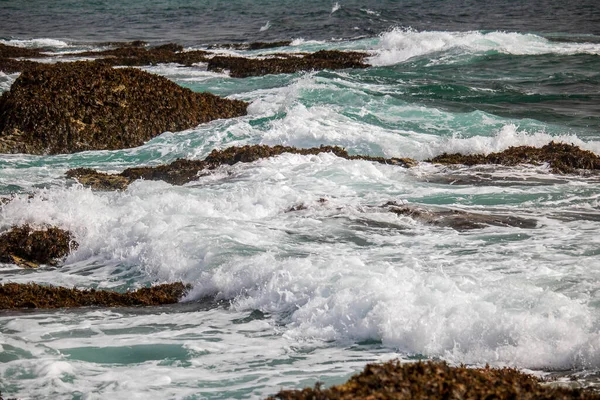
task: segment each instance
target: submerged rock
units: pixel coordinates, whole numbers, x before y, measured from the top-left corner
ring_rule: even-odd
[[[62,229],[55,227],[48,227],[41,229],[35,230],[28,225],[24,225],[19,227],[12,227],[12,229],[0,235],[0,262],[5,263],[12,263],[25,268],[35,268],[42,264],[56,265],[59,260],[65,257],[73,250],[77,249],[78,243],[74,241],[71,233]]]
[[[275,48],[279,47],[283,47],[291,45],[292,41],[290,40],[284,40],[286,41],[266,42],[237,43],[216,44],[209,46],[208,49],[224,49],[247,50],[259,50]]]
[[[469,166],[481,164],[498,164],[510,166],[521,164],[533,164],[538,165],[544,163],[548,163],[553,173],[571,173],[578,169],[596,170],[600,170],[600,157],[590,151],[584,150],[574,145],[552,142],[540,148],[528,146],[511,147],[504,151],[485,155],[478,154],[474,155],[450,154],[445,153],[439,156],[433,158],[428,162],[443,164],[461,164]]]
[[[487,226],[505,226],[532,229],[537,227],[537,220],[507,215],[483,214],[459,210],[427,208],[420,206],[401,204],[394,202],[389,202],[381,206],[400,216],[406,216],[414,219],[420,222],[433,225],[452,228],[459,231],[485,228]]]
[[[346,383],[323,390],[318,383],[315,387],[301,390],[283,390],[268,399],[295,400],[322,400],[337,399],[342,400],[365,399],[416,400],[445,399],[493,399],[500,400],[565,399],[600,400],[600,394],[587,390],[561,388],[544,386],[534,377],[512,368],[497,369],[488,367],[476,369],[464,367],[452,367],[442,362],[433,362],[401,363],[397,361],[390,361],[382,364],[368,364],[362,372],[351,377]]]
[[[96,171],[88,168],[78,168],[67,171],[66,176],[68,178],[74,179],[83,185],[91,188],[95,190],[105,191],[120,190],[125,190],[131,181],[130,179],[120,175],[113,175]]]
[[[209,60],[207,69],[210,71],[217,71],[228,70],[231,77],[241,78],[253,76],[260,76],[270,74],[292,73],[303,71],[330,69],[366,68],[370,65],[363,63],[368,54],[359,52],[349,52],[333,50],[322,50],[311,54],[301,55],[283,54],[262,59],[226,56],[215,56]]]
[[[356,155],[349,155],[345,149],[337,146],[324,146],[304,149],[286,146],[248,145],[240,147],[230,147],[223,150],[214,150],[203,160],[191,160],[179,159],[169,164],[152,167],[141,167],[129,168],[116,175],[111,175],[88,169],[79,169],[67,171],[67,177],[76,179],[81,183],[95,188],[104,190],[123,189],[132,181],[137,179],[152,180],[161,180],[176,185],[182,185],[197,179],[200,171],[214,169],[221,165],[231,165],[241,162],[246,163],[287,153],[306,155],[315,155],[321,153],[332,153],[339,157],[351,160],[362,160],[406,167],[411,167],[417,163],[411,159],[375,157]]]
[[[111,150],[135,147],[166,131],[181,131],[215,119],[237,117],[246,114],[247,102],[224,99],[209,93],[195,93],[172,82],[165,78],[136,69],[128,68],[115,69],[91,62],[75,62],[50,65],[39,65],[26,69],[13,84],[10,90],[0,97],[0,153],[56,154],[77,152],[89,150]]]
[[[97,290],[93,289],[83,290],[72,288],[45,286],[33,283],[24,284],[16,283],[6,283],[0,286],[0,309],[41,308],[86,307],[92,306],[109,307],[148,306],[177,303],[191,287],[180,282],[147,287],[133,292],[119,293],[113,291]]]

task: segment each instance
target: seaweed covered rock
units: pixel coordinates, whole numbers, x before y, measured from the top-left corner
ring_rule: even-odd
[[[26,268],[34,268],[41,264],[46,264],[55,265],[58,261],[66,256],[78,247],[78,243],[74,241],[71,233],[62,229],[55,227],[47,227],[35,230],[27,224],[19,227],[14,226],[12,229],[0,235],[0,262],[5,263],[13,263]]]
[[[113,150],[138,146],[150,139],[166,131],[181,131],[215,119],[236,117],[246,114],[247,102],[224,99],[209,93],[195,93],[172,82],[165,78],[136,69],[128,68],[115,69],[91,62],[75,62],[50,65],[39,64],[25,70],[13,84],[9,92],[5,92],[0,98],[0,153],[57,154],[93,150]]]
[[[176,185],[182,185],[198,178],[199,171],[214,169],[221,165],[231,165],[241,162],[246,163],[287,153],[306,155],[315,155],[321,153],[332,153],[339,157],[351,160],[362,160],[406,167],[410,167],[416,164],[415,160],[404,158],[394,158],[374,157],[359,155],[349,155],[345,149],[337,146],[323,146],[304,149],[278,145],[274,146],[262,145],[247,145],[240,147],[233,146],[222,150],[214,150],[203,160],[191,160],[179,159],[169,164],[151,167],[141,167],[129,168],[116,175],[107,174],[89,169],[75,169],[67,172],[67,177],[76,179],[81,183],[96,189],[106,190],[123,189],[132,181],[137,179],[152,180],[161,180]]]
[[[97,57],[96,63],[113,66],[143,66],[154,65],[162,63],[176,63],[189,66],[195,63],[206,62],[209,53],[201,50],[187,51],[186,53],[181,45],[172,43],[150,48],[146,48],[141,46],[124,46],[112,49],[101,51],[91,51],[78,54],[78,56]]]
[[[349,52],[333,50],[322,50],[314,53],[303,55],[293,55],[287,54],[265,58],[250,58],[226,56],[215,56],[208,61],[207,70],[214,71],[229,70],[230,76],[238,78],[271,74],[292,73],[304,71],[330,69],[333,70],[355,68],[365,68],[370,66],[363,61],[367,57],[367,53],[355,52]]]
[[[590,151],[584,150],[574,145],[552,142],[540,148],[529,146],[525,146],[511,147],[501,152],[493,153],[486,155],[477,154],[473,155],[451,154],[444,153],[427,161],[442,164],[461,164],[469,166],[484,164],[496,164],[510,166],[521,164],[533,164],[538,165],[544,163],[548,163],[553,173],[571,173],[578,169],[596,170],[600,169],[600,157]]]
[[[103,307],[148,306],[177,303],[191,287],[180,282],[160,285],[147,288],[142,288],[133,292],[120,293],[112,291],[98,290],[93,289],[83,290],[72,288],[45,286],[33,283],[24,284],[16,283],[6,283],[0,286],[0,309],[39,308],[54,308],[77,307],[99,306]]]
[[[43,57],[39,49],[26,48],[7,45],[0,43],[0,58],[32,58]]]
[[[324,400],[387,399],[391,400],[470,399],[522,400],[539,399],[569,399],[596,400],[600,399],[600,394],[591,391],[544,386],[535,378],[511,368],[496,369],[492,368],[475,369],[463,367],[453,367],[441,362],[421,362],[404,364],[397,361],[392,361],[382,364],[368,364],[362,372],[352,377],[344,384],[323,390],[319,385],[301,390],[283,390],[268,399],[295,400]]]
[[[210,45],[207,49],[224,49],[247,50],[261,50],[287,46],[291,45],[292,41],[290,40],[283,40],[285,41],[265,42],[236,43],[230,43]]]

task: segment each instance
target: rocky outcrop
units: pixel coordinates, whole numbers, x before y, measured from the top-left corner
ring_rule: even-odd
[[[301,390],[283,390],[268,399],[293,400],[330,400],[379,399],[402,400],[459,399],[493,399],[500,400],[561,399],[600,400],[600,394],[591,390],[571,389],[541,385],[536,378],[512,368],[481,368],[453,367],[441,362],[432,362],[402,363],[397,360],[381,364],[368,364],[362,372],[351,377],[346,383],[323,390],[319,384],[314,387]]]
[[[313,155],[321,153],[332,153],[339,157],[351,160],[363,160],[405,167],[413,166],[417,163],[413,159],[375,157],[356,155],[349,155],[345,149],[337,146],[324,146],[304,149],[286,146],[248,145],[241,147],[230,147],[223,150],[214,150],[203,160],[191,160],[179,159],[169,164],[152,167],[143,167],[129,168],[116,175],[100,173],[90,169],[75,169],[67,172],[67,177],[77,179],[80,183],[102,190],[123,189],[132,181],[137,179],[152,180],[161,180],[176,185],[181,185],[197,179],[200,171],[214,169],[221,165],[231,165],[241,162],[246,163],[287,153],[306,155]]]
[[[579,169],[596,170],[600,170],[600,157],[590,151],[584,150],[574,145],[552,142],[540,148],[528,146],[511,147],[504,151],[485,155],[476,154],[476,155],[449,154],[445,153],[428,161],[435,163],[450,165],[451,164],[461,164],[469,166],[484,164],[496,164],[510,166],[522,164],[530,164],[539,165],[544,163],[548,163],[553,173],[571,173]]]
[[[45,56],[40,52],[40,49],[25,48],[21,47],[11,46],[3,44],[0,44],[0,58],[36,58]]]
[[[525,218],[508,215],[486,214],[462,211],[463,210],[446,209],[418,206],[406,204],[399,204],[395,202],[389,202],[381,206],[399,216],[406,216],[425,224],[452,228],[456,230],[461,231],[484,228],[488,226],[503,226],[530,229],[536,228],[537,222],[535,219]]]
[[[162,63],[175,63],[190,66],[193,64],[207,61],[208,52],[199,50],[183,52],[183,46],[176,44],[168,44],[149,48],[139,46],[125,46],[103,51],[94,51],[81,53],[77,56],[93,57],[97,57],[96,63],[113,66],[145,66],[154,65]]]
[[[43,308],[88,307],[92,306],[107,307],[151,306],[177,303],[191,287],[180,282],[160,285],[147,288],[142,288],[133,292],[120,293],[112,291],[90,289],[82,290],[71,288],[45,286],[33,283],[24,284],[16,283],[6,283],[0,286],[0,309]]]
[[[13,227],[8,231],[0,235],[0,262],[5,263],[11,263],[26,268],[35,268],[42,264],[56,265],[59,261],[65,257],[73,250],[77,249],[78,244],[73,238],[72,233],[56,227],[46,227],[39,229],[34,229],[28,225],[24,225],[19,227]]]
[[[253,76],[260,76],[270,74],[293,73],[301,71],[305,71],[329,69],[333,70],[355,68],[367,68],[368,66],[364,61],[368,54],[357,52],[349,52],[333,50],[330,51],[322,50],[317,52],[308,54],[290,54],[272,55],[267,58],[251,58],[224,56],[215,56],[208,61],[207,69],[210,71],[219,71],[228,70],[231,77],[241,78]]]
[[[116,69],[91,62],[77,62],[49,65],[39,65],[26,69],[13,84],[10,91],[0,96],[0,153],[57,154],[93,150],[113,150],[138,146],[150,139],[166,131],[181,131],[215,119],[236,117],[246,114],[247,103],[241,101],[224,99],[208,93],[195,93],[172,82],[165,78],[136,69],[128,68]]]

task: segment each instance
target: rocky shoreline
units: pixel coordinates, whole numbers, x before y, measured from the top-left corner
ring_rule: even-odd
[[[186,66],[206,62],[208,71],[228,71],[231,77],[239,78],[322,69],[367,68],[366,53],[322,50],[314,53],[288,53],[255,58],[223,56],[208,50],[186,51],[176,43],[149,48],[140,41],[107,50],[81,53],[79,57],[92,57],[96,60],[46,65],[30,60],[46,56],[39,50],[16,48],[0,44],[0,71],[22,73],[9,90],[0,97],[0,153],[61,154],[92,150],[113,150],[138,146],[166,131],[180,131],[217,119],[244,116],[248,105],[244,101],[224,99],[208,93],[195,93],[161,77],[131,68],[112,68],[116,66],[145,66],[163,63],[175,63]],[[513,369],[474,369],[433,362],[405,364],[390,362],[385,364],[369,365],[345,384],[326,389],[319,387],[293,391],[280,391],[272,399],[420,399],[437,398],[460,399],[470,398],[509,399],[600,399],[596,392],[573,390],[540,384],[536,379]],[[250,162],[287,153],[305,155],[328,153],[349,160],[359,160],[409,168],[419,163],[409,158],[389,158],[350,154],[339,146],[323,146],[303,149],[285,146],[248,145],[212,151],[204,160],[180,159],[165,165],[129,168],[117,174],[110,174],[87,168],[70,169],[65,176],[95,190],[125,190],[135,180],[160,180],[175,185],[183,185],[218,167]],[[34,283],[5,283],[0,285],[0,310],[35,308],[147,306],[177,303],[191,287],[180,281],[125,293],[99,290],[44,286]],[[548,164],[552,173],[573,174],[582,171],[600,170],[600,158],[595,154],[573,145],[553,142],[540,148],[521,146],[485,155],[442,154],[425,162],[443,165],[497,165]],[[36,268],[43,264],[56,265],[78,246],[73,234],[58,227],[45,226],[37,229],[25,224],[0,234],[0,262],[14,264],[23,268]],[[477,229],[492,225],[531,229],[536,227],[536,220],[504,215],[486,215],[453,210],[419,207],[390,202],[374,208],[429,224],[461,230]],[[232,49],[259,50],[290,45],[290,42],[278,42],[223,46]],[[298,206],[287,211],[302,211],[304,207]],[[0,199],[0,205],[11,200]]]

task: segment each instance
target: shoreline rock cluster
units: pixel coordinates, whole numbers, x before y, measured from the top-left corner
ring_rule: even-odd
[[[64,63],[40,65],[28,69],[19,76],[10,89],[0,97],[0,153],[61,154],[92,150],[111,150],[135,147],[166,131],[181,131],[215,119],[239,117],[246,114],[247,102],[224,99],[208,93],[195,93],[165,78],[136,69],[127,68],[117,69],[89,62]]]
[[[573,389],[544,385],[536,378],[512,368],[480,368],[454,367],[442,362],[429,362],[402,363],[396,360],[380,364],[367,364],[362,372],[351,377],[346,383],[325,389],[318,384],[313,388],[307,388],[299,390],[282,390],[267,400],[342,400],[375,399],[404,400],[454,399],[489,399],[504,400],[559,399],[600,400],[600,394],[591,390]]]

